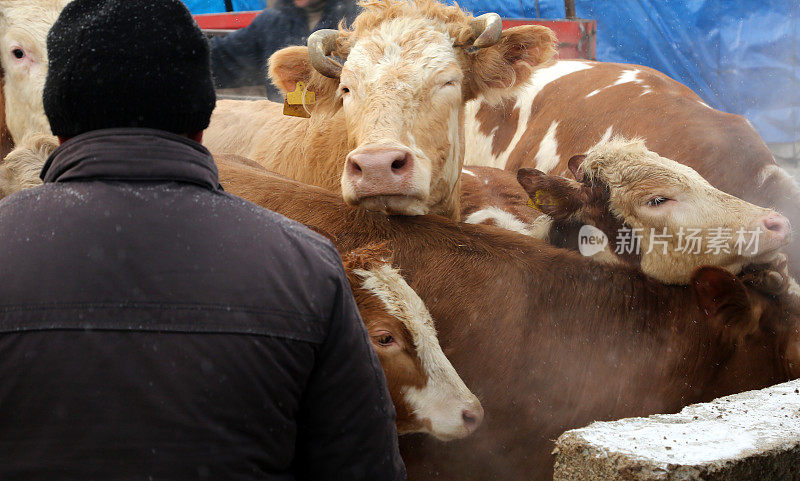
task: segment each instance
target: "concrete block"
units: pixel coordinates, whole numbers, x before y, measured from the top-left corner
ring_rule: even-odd
[[[596,422],[586,427],[565,432],[556,442],[554,481],[800,481],[800,379],[757,391],[751,391],[720,398],[711,402],[688,406],[676,414],[624,419],[610,422]]]

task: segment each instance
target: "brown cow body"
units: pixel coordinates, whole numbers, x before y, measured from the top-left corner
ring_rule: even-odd
[[[785,215],[796,225],[800,225],[800,189],[787,173],[777,165],[762,139],[744,117],[718,111],[709,107],[691,90],[661,73],[643,66],[573,60],[563,60],[537,70],[525,91],[494,108],[484,102],[474,101],[467,105],[465,165],[487,165],[515,172],[522,167],[535,168],[549,174],[568,176],[567,162],[572,155],[584,153],[604,139],[619,136],[644,139],[647,147],[662,156],[692,167],[713,185],[723,191],[758,205],[774,208]],[[790,246],[790,261],[795,272],[800,272],[800,252]]]
[[[388,217],[345,206],[337,195],[265,174],[256,174],[222,164],[220,178],[228,191],[331,234],[340,249],[349,249],[378,240],[395,246],[395,262],[434,315],[443,349],[463,379],[480,398],[486,413],[483,425],[469,438],[445,444],[414,435],[401,440],[410,479],[474,480],[523,479],[544,480],[551,476],[551,443],[562,431],[598,420],[676,411],[684,405],[739,391],[764,387],[794,377],[791,362],[798,362],[797,317],[783,302],[769,299],[717,268],[693,280],[694,287],[662,286],[630,267],[602,265],[534,239],[486,226],[456,224],[439,217]]]

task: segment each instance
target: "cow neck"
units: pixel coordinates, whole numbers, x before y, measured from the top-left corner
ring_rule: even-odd
[[[211,154],[200,144],[185,137],[161,130],[141,128],[117,128],[91,131],[72,138],[55,150],[47,160],[41,172],[41,177],[44,183],[95,180],[150,181],[172,181],[192,183],[211,189],[220,189],[217,169]]]

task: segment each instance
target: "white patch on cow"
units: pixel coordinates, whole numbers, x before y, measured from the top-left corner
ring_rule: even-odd
[[[618,85],[631,82],[636,83],[641,83],[644,81],[638,78],[639,69],[633,69],[629,70],[623,70],[620,75],[618,79],[611,85]]]
[[[707,108],[712,109],[709,105],[704,102],[700,100],[696,101],[701,105]]]
[[[609,142],[613,134],[613,125],[609,126],[601,138],[598,142],[598,144],[603,143]]]
[[[544,173],[548,173],[560,163],[560,157],[557,153],[558,145],[556,138],[556,132],[558,125],[558,121],[553,121],[547,131],[540,144],[534,159],[536,168]]]
[[[628,70],[623,70],[615,82],[599,89],[593,91],[586,95],[587,98],[594,96],[602,91],[611,87],[627,83],[633,83],[642,84],[644,91],[639,95],[643,95],[651,92],[650,86],[644,85],[642,79],[638,78],[638,74],[642,71],[638,69],[626,69]]]
[[[772,164],[768,164],[761,169],[757,176],[757,186],[761,187],[771,178],[775,177],[776,185],[783,186],[779,188],[787,188],[789,189],[796,188],[800,189],[800,186],[795,178],[784,169],[778,165]]]
[[[496,226],[508,230],[520,233],[526,235],[530,235],[529,226],[511,213],[506,211],[501,208],[494,206],[490,206],[471,213],[464,221],[465,223],[476,224],[482,224],[492,220]]]
[[[471,171],[465,168],[462,168],[461,171],[464,174],[469,175],[473,177],[477,177],[477,175]]]
[[[644,85],[646,86],[643,86],[644,89],[643,92],[639,95],[642,96],[652,92],[652,90],[650,86]]]
[[[757,176],[757,184],[759,187],[764,185],[767,180],[774,175],[786,174],[784,170],[777,165],[770,164],[763,167]]]
[[[529,230],[531,236],[545,241],[549,241],[549,233],[551,229],[553,222],[552,218],[547,215],[541,215],[535,219],[534,219],[533,223]]]
[[[492,154],[492,142],[498,127],[494,127],[487,136],[480,132],[480,125],[477,118],[477,113],[480,108],[482,100],[479,98],[474,100],[467,102],[465,106],[465,141],[466,145],[464,161],[464,165],[488,165],[495,166],[496,162]]]
[[[397,269],[387,263],[369,270],[354,268],[353,273],[363,279],[362,287],[377,297],[382,301],[387,312],[401,321],[411,335],[423,369],[428,378],[425,386],[420,389],[407,387],[404,397],[417,418],[430,420],[431,434],[441,439],[451,439],[465,436],[469,432],[461,415],[465,409],[480,409],[480,403],[467,387],[443,352],[439,343],[432,318],[423,301],[407,283]]]
[[[465,165],[474,165],[489,166],[504,169],[511,154],[526,131],[527,126],[530,119],[533,101],[540,91],[549,84],[567,75],[594,67],[595,63],[586,61],[574,60],[562,60],[555,62],[552,66],[541,68],[535,71],[527,85],[517,94],[517,98],[514,108],[520,110],[516,131],[507,148],[496,156],[492,156],[492,142],[494,131],[489,137],[482,134],[476,116],[482,100],[481,98],[468,102],[465,113],[465,138],[467,147],[465,155]]]
[[[788,286],[787,293],[799,299],[800,299],[800,286],[793,277],[788,277]]]

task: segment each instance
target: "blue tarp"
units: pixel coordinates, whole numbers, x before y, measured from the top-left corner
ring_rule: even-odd
[[[797,0],[669,0],[575,0],[578,17],[598,20],[597,53],[598,60],[646,65],[663,72],[694,90],[710,105],[723,111],[746,115],[767,142],[799,142],[800,138],[800,4]],[[460,0],[458,4],[476,14],[492,11],[509,18],[564,18],[564,0]],[[188,5],[223,4],[223,0],[187,0]],[[233,0],[235,6],[260,0]],[[199,6],[192,12],[200,13]]]

